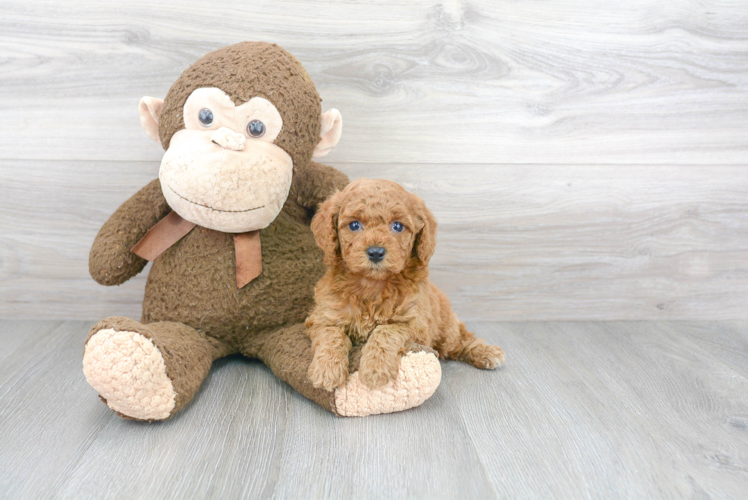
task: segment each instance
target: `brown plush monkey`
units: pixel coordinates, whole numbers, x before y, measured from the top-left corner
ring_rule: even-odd
[[[275,374],[310,399],[340,416],[395,412],[421,404],[434,392],[440,380],[440,365],[433,352],[421,346],[411,346],[402,359],[399,376],[384,389],[368,390],[352,375],[348,384],[331,392],[314,388],[306,376],[313,354],[302,324],[313,303],[313,286],[324,273],[321,253],[308,226],[318,204],[349,181],[343,173],[310,160],[331,151],[341,136],[342,120],[337,109],[321,113],[319,95],[305,70],[291,54],[274,44],[245,42],[211,52],[187,69],[172,86],[164,100],[146,97],[140,101],[141,123],[149,136],[166,149],[157,178],[120,206],[99,231],[90,253],[90,274],[101,285],[119,285],[143,270],[147,260],[155,261],[148,277],[141,321],[111,316],[94,325],[86,340],[82,369],[88,381],[110,408],[124,417],[142,420],[168,419],[192,400],[215,359],[236,353],[263,360]],[[357,369],[360,350],[351,352],[350,373]]]

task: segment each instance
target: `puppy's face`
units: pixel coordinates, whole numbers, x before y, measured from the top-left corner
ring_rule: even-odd
[[[417,225],[408,203],[410,195],[406,197],[394,197],[392,192],[385,192],[374,199],[351,201],[342,206],[337,226],[341,256],[346,266],[351,272],[375,279],[385,279],[391,274],[398,274],[403,270],[411,255],[415,236],[421,228]]]
[[[436,223],[431,213],[420,198],[407,192],[399,185],[390,181],[362,179],[351,184],[325,202],[312,222],[312,229],[319,245],[325,251],[327,264],[343,264],[349,272],[377,280],[383,280],[392,275],[401,273],[407,266],[425,266],[434,251]]]

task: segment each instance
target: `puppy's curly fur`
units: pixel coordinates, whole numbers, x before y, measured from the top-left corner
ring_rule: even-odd
[[[381,387],[397,376],[401,356],[412,342],[429,346],[438,352],[440,357],[465,361],[479,368],[491,369],[503,364],[504,352],[500,347],[486,344],[468,331],[452,310],[448,298],[428,280],[428,263],[435,250],[437,222],[422,200],[392,181],[361,179],[350,184],[323,203],[312,221],[312,230],[325,255],[326,273],[315,288],[315,309],[306,321],[307,332],[312,341],[313,357],[308,374],[315,387],[331,390],[345,384],[349,371],[349,351],[354,343],[363,345],[358,373],[363,383],[372,388]]]

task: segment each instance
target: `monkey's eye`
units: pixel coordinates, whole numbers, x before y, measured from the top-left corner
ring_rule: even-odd
[[[399,233],[403,231],[404,227],[403,224],[397,221],[396,221],[391,224],[391,229],[395,232]]]
[[[202,108],[199,113],[199,120],[204,126],[208,127],[212,124],[214,119],[213,114],[211,110],[207,108]]]
[[[361,229],[361,225],[359,221],[351,221],[348,226],[351,231],[358,231]]]
[[[263,122],[256,119],[249,122],[247,126],[247,132],[251,137],[258,138],[263,136],[266,130],[266,128]]]

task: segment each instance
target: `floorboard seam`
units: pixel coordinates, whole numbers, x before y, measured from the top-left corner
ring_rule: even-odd
[[[275,498],[286,443],[287,427],[289,411],[289,406],[288,389],[284,388],[283,393],[284,403],[284,410],[282,422],[282,436],[276,434],[275,447],[273,451],[268,478],[268,482],[258,498],[267,499]]]
[[[490,491],[493,493],[494,498],[499,498],[490,481],[487,473],[483,459],[479,454],[473,438],[469,430],[466,419],[461,407],[459,405],[455,404],[457,410],[468,438],[470,440],[470,444],[481,467],[481,472],[485,482]],[[450,394],[452,402],[456,403],[457,399],[450,383],[447,380],[446,384]],[[442,384],[446,383],[445,382],[443,377]]]
[[[111,414],[105,417],[102,424],[88,442],[81,452],[76,455],[76,460],[66,467],[61,475],[63,479],[61,484],[54,489],[57,494],[59,499],[59,493],[63,491],[73,478],[77,470],[80,463],[101,434],[111,423],[115,418],[119,419],[121,417],[116,417],[113,412]]]

